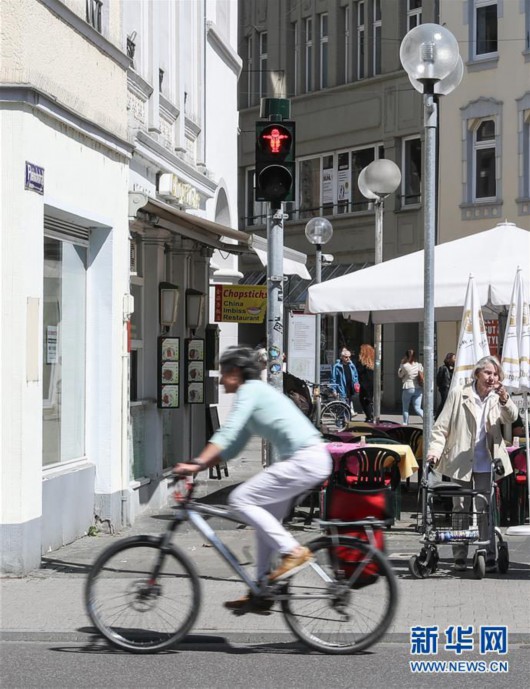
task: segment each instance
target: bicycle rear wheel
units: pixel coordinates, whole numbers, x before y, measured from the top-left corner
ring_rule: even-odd
[[[339,400],[335,400],[324,405],[321,410],[320,419],[320,424],[330,432],[343,430],[351,419],[351,410],[349,405]]]
[[[292,576],[285,582],[289,597],[281,601],[282,609],[287,623],[295,635],[308,646],[316,650],[331,654],[345,654],[358,652],[370,646],[383,636],[394,616],[398,596],[396,578],[388,561],[384,555],[364,542],[348,536],[341,536],[334,538],[324,537],[306,544],[314,554],[313,563]]]
[[[91,568],[85,589],[85,604],[89,617],[95,626],[107,640],[117,647],[137,653],[150,653],[171,647],[186,635],[197,618],[200,602],[200,587],[199,578],[194,566],[184,553],[173,547],[161,551],[161,537],[135,536],[121,540],[103,551]]]

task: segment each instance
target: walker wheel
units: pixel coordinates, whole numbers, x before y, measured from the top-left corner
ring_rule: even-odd
[[[485,557],[483,553],[476,552],[474,556],[473,561],[473,570],[474,574],[477,579],[483,579],[485,575],[486,567],[486,562]]]
[[[504,574],[508,571],[509,567],[509,555],[507,546],[505,544],[499,545],[498,550],[497,564],[499,573]]]
[[[408,564],[410,572],[414,578],[419,579],[427,578],[431,571],[429,567],[422,563],[421,558],[417,555],[413,555],[409,560]]]

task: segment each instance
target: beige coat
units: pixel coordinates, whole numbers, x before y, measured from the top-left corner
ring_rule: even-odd
[[[475,407],[472,384],[457,387],[451,390],[441,413],[433,427],[428,455],[442,459],[436,469],[448,477],[466,481],[471,480],[476,430]],[[493,458],[502,460],[506,475],[513,472],[502,434],[502,424],[511,424],[518,416],[517,408],[510,397],[504,406],[500,405],[498,396],[494,394],[487,399],[486,419],[487,441],[488,448]]]

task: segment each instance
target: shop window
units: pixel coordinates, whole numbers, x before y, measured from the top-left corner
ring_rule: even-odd
[[[299,207],[299,215],[301,219],[320,215],[321,183],[321,157],[311,159],[300,161],[298,171]]]
[[[68,241],[44,236],[43,326],[43,465],[47,466],[83,457],[85,453],[86,344],[86,283],[87,247]]]

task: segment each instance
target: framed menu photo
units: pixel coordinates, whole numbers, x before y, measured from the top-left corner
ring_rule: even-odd
[[[205,363],[204,359],[205,353],[204,339],[198,338],[186,339],[185,347],[186,355],[185,367],[186,375],[186,402],[189,404],[204,404],[204,389]]]
[[[177,409],[180,405],[180,338],[161,336],[158,339],[158,359],[157,388],[158,392],[157,399],[157,404],[158,408],[171,409]]]

